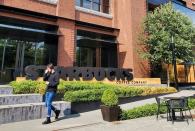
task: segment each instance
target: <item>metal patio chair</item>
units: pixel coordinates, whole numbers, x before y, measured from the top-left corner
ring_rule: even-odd
[[[166,107],[167,110],[166,115],[167,113],[167,122],[169,120],[170,116],[170,109],[168,104],[167,101],[166,101],[163,99],[156,97],[155,97],[157,104],[157,109],[156,118],[158,121],[158,117],[160,113],[160,108],[162,107]]]
[[[193,118],[190,110],[191,110],[188,104],[188,98],[186,97],[180,97],[182,98],[177,98],[173,99],[175,98],[169,100],[168,102],[169,108],[170,106],[171,117],[170,117],[172,121],[173,124],[175,119],[176,121],[176,117],[175,112],[180,112],[180,117],[183,119],[187,118],[186,119],[188,124],[188,117],[186,112],[188,109],[191,118],[193,122]],[[184,115],[185,112],[185,117]]]

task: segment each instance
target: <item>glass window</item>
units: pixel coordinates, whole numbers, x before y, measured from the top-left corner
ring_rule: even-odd
[[[76,0],[76,5],[82,7],[93,10],[105,13],[109,13],[109,0],[80,0]],[[102,3],[100,2],[102,1]]]
[[[91,9],[91,3],[92,5],[91,0],[83,0],[83,6],[84,8]]]
[[[153,11],[154,9],[162,4],[168,3],[170,0],[147,0],[148,4],[148,11]]]
[[[76,0],[76,4],[77,6],[81,6],[81,0]]]
[[[0,83],[4,83],[9,82],[15,79],[15,77],[20,76],[24,76],[24,68],[29,65],[46,65],[51,62],[55,64],[56,66],[57,62],[57,43],[58,43],[57,39],[58,39],[57,35],[41,33],[31,31],[25,29],[29,28],[30,27],[21,28],[21,30],[20,30],[16,27],[20,27],[15,25],[14,24],[15,19],[11,20],[12,24],[10,26],[9,19],[2,17],[0,17],[0,68]],[[26,23],[29,23],[24,21],[19,24],[24,25],[22,23],[28,24]],[[8,27],[15,27],[18,29],[11,28]],[[37,25],[33,22],[33,26]],[[2,21],[5,20],[7,21],[7,23]],[[6,27],[1,25],[7,25]],[[19,21],[15,22],[19,23]],[[46,28],[49,29],[50,27]],[[47,25],[42,25],[45,26]]]
[[[100,4],[96,3],[93,3],[92,7],[93,5],[92,9],[93,7],[93,10],[98,11],[100,11]]]
[[[117,60],[116,62],[117,54],[117,50],[116,45],[114,45],[110,47],[109,46],[105,47],[107,46],[101,48],[101,57],[102,55],[101,60],[101,67],[117,67]]]
[[[77,47],[77,57],[76,55],[77,62],[79,67],[95,67],[96,65],[96,49],[94,48],[81,47],[83,46],[79,47]]]
[[[117,50],[116,37],[102,34],[91,32],[79,30],[77,32],[77,41],[76,56],[76,60],[77,66],[88,67],[117,67]]]
[[[186,2],[182,0],[173,0],[173,2],[181,5],[186,6]]]
[[[173,7],[178,11],[184,14],[190,18],[192,21],[194,25],[195,23],[195,11],[184,6],[180,4],[173,2]]]

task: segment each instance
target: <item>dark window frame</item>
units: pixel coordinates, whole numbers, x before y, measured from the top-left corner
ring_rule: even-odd
[[[95,11],[104,13],[109,14],[110,12],[110,0],[108,0],[108,4],[106,5],[103,4],[107,2],[104,2],[104,0],[85,0],[86,1],[90,2],[90,8],[88,8],[84,7],[84,0],[78,0],[76,0],[76,5],[87,9],[94,10]],[[94,6],[95,5],[97,5],[99,9],[97,11]],[[77,5],[77,1],[79,1],[80,5]],[[104,9],[105,7],[107,11],[104,11]]]

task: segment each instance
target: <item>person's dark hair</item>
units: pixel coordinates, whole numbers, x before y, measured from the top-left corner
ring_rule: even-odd
[[[54,65],[51,63],[47,65],[48,68],[53,69],[54,69]]]

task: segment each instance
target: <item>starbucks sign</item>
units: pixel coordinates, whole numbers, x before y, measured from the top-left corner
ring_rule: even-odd
[[[131,81],[133,78],[132,69],[114,68],[106,68],[88,67],[66,67],[56,66],[55,69],[60,74],[60,78],[64,80],[68,80],[71,81],[75,80],[80,81],[81,79],[85,81],[93,80],[94,78],[98,81],[101,81],[105,79],[106,78],[110,81],[120,80],[124,80]],[[45,70],[46,68],[46,66],[42,65],[38,66],[32,65],[25,67],[26,78],[29,79],[35,80],[40,76],[39,74],[40,70]]]

